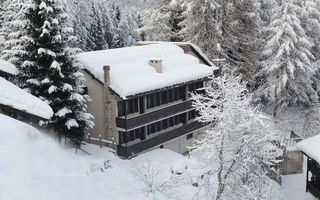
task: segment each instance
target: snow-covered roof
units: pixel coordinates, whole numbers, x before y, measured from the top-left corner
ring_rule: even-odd
[[[319,163],[320,163],[320,135],[318,135],[311,138],[306,139],[298,143],[297,146],[298,150],[302,151],[303,152],[309,157],[313,159]]]
[[[199,59],[191,55],[185,54],[182,48],[170,43],[164,43],[162,44],[156,44],[123,48],[90,52],[82,53],[78,55],[79,59],[94,76],[101,81],[104,82],[104,75],[103,66],[110,65],[110,87],[124,99],[131,96],[179,84],[212,76],[214,68],[200,63]],[[148,64],[148,61],[156,57],[162,60],[162,73],[157,73],[155,69]]]
[[[9,62],[2,59],[0,59],[0,71],[7,73],[7,74],[16,75],[18,74],[18,70],[17,70],[16,66]]]
[[[214,64],[202,50],[196,45],[192,43],[188,42],[175,42],[157,41],[140,41],[136,43],[138,44],[136,45],[143,45],[160,44],[174,44],[178,46],[188,46],[188,45],[192,47],[195,51],[197,51],[202,58],[216,70],[220,69],[214,65]]]
[[[53,115],[53,111],[51,107],[46,103],[38,98],[32,95],[21,89],[15,85],[0,77],[0,105],[8,106],[21,111],[37,116],[41,118],[48,119],[52,117]]]

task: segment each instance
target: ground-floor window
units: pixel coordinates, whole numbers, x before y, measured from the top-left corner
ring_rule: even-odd
[[[187,140],[189,140],[193,138],[194,137],[193,133],[191,133],[187,135]]]

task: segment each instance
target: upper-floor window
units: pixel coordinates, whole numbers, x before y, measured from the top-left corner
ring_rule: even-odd
[[[196,112],[197,114],[196,110],[191,110],[193,111],[189,111],[188,114],[188,120],[192,120],[196,118],[197,116]]]
[[[118,116],[125,116],[126,114],[126,104],[125,106],[126,102],[124,101],[119,101],[118,104]]]
[[[137,98],[133,98],[135,99],[131,99],[127,101],[128,114],[130,114],[135,113],[139,111],[139,99]]]
[[[180,86],[182,87],[179,87],[171,89],[156,93],[147,95],[147,107],[148,109],[152,108],[169,103],[180,100],[180,99],[185,100],[185,86]]]
[[[196,92],[197,90],[197,89],[205,87],[204,86],[204,82],[203,81],[194,83],[188,85],[188,92]]]
[[[179,124],[181,123],[185,124],[186,122],[186,113],[182,113],[184,114],[177,115],[160,121],[154,123],[147,126],[147,134],[150,135],[158,132],[169,128]]]

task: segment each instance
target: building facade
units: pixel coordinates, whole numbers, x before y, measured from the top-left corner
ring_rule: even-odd
[[[103,80],[101,74],[97,74],[91,67],[86,67],[83,72],[85,74],[87,91],[92,100],[88,105],[88,109],[95,117],[94,121],[96,125],[87,138],[90,142],[110,147],[116,151],[119,156],[126,158],[130,158],[136,155],[155,148],[167,148],[180,153],[186,153],[194,140],[200,133],[206,129],[208,125],[200,123],[195,120],[197,114],[195,110],[192,106],[192,101],[190,98],[190,93],[203,91],[198,90],[206,85],[216,68],[205,58],[189,44],[181,44],[182,47],[176,47],[183,50],[183,55],[188,54],[187,59],[196,59],[201,69],[207,71],[200,76],[190,76],[182,81],[176,81],[180,74],[172,74],[178,76],[165,83],[159,83],[157,87],[157,82],[151,83],[150,82],[140,83],[139,92],[132,92],[128,95],[121,94],[121,82],[117,88],[114,72],[112,66],[103,66]],[[149,67],[155,69],[150,74],[155,72],[156,76],[167,80],[172,75],[166,67],[166,56],[162,55],[161,57],[155,58],[151,58],[147,57],[144,63],[148,63]],[[91,57],[80,56],[80,60],[86,65],[91,65],[86,61],[97,57]],[[140,75],[146,72],[141,71],[139,77],[131,79],[138,82],[145,78]],[[125,88],[129,91],[136,87],[132,82],[132,86],[125,84]],[[178,60],[182,60],[176,56],[173,66],[180,65]],[[144,50],[140,47],[130,49],[134,51]],[[192,69],[197,72],[197,63]],[[165,45],[159,49],[165,52]],[[181,71],[181,76],[185,75],[183,71]],[[120,71],[125,74],[128,71]],[[146,87],[145,91],[140,89]],[[150,51],[154,50],[150,46]],[[124,50],[124,54],[129,52]],[[163,84],[168,84],[164,87],[163,88]],[[117,66],[116,62],[113,66]],[[158,52],[153,55],[158,55]]]

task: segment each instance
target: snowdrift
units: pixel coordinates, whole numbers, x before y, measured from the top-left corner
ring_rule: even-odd
[[[0,114],[0,133],[2,137],[0,141],[0,200],[88,200],[92,199],[97,200],[104,200],[108,199],[117,200],[147,200],[151,199],[164,200],[172,199],[179,200],[191,200],[197,189],[190,185],[183,185],[173,191],[169,191],[165,194],[146,195],[143,184],[137,177],[135,173],[140,164],[149,162],[159,174],[159,181],[164,181],[169,178],[172,170],[183,172],[187,164],[186,157],[167,150],[156,150],[137,157],[131,160],[122,160],[107,151],[107,149],[100,149],[98,146],[86,144],[83,148],[94,156],[91,156],[79,153],[75,154],[73,149],[68,149],[64,148],[53,139],[44,135],[34,128],[29,125]]]

